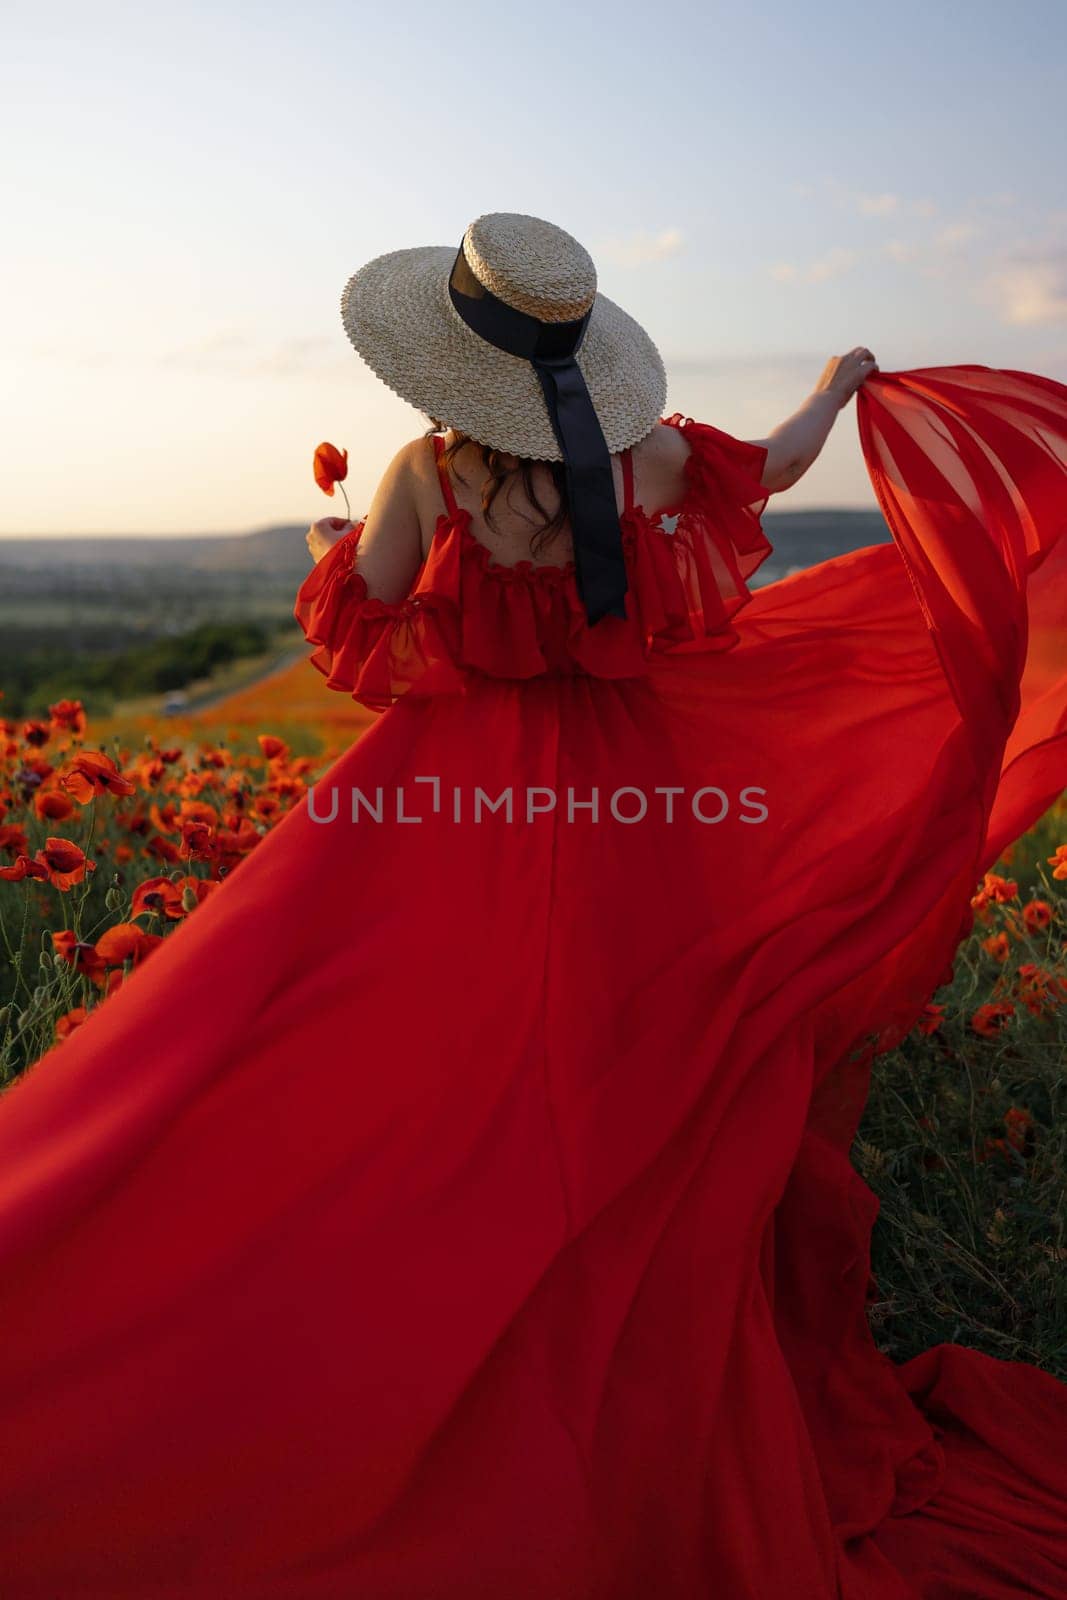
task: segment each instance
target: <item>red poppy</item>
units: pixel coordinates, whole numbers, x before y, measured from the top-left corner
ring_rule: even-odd
[[[51,934],[54,949],[68,963],[91,978],[95,977],[104,969],[104,963],[92,942],[80,941],[73,930],[66,929]]]
[[[1018,890],[1016,882],[1004,878],[994,873],[987,873],[984,878],[982,890],[991,900],[997,903],[1006,903],[1017,896]]]
[[[22,735],[25,742],[33,746],[41,746],[47,743],[52,734],[52,727],[50,723],[36,720],[30,720],[23,724]]]
[[[81,701],[65,699],[49,706],[49,712],[54,730],[63,729],[79,737],[86,729],[86,715]]]
[[[58,1018],[55,1024],[55,1035],[57,1040],[65,1039],[78,1027],[85,1021],[87,1014],[85,1006],[78,1006]]]
[[[61,890],[66,890],[83,881],[86,874],[95,870],[95,862],[88,859],[82,849],[71,841],[56,837],[49,837],[42,849],[37,852],[35,860],[43,863],[47,869],[49,879],[53,885]]]
[[[1034,900],[1022,909],[1022,917],[1027,929],[1032,932],[1043,930],[1049,926],[1052,918],[1052,910],[1048,902],[1041,900]]]
[[[136,888],[132,897],[130,915],[134,917],[151,913],[178,920],[182,915],[181,892],[167,876],[157,876],[142,881]]]
[[[150,839],[143,852],[147,856],[152,856],[164,861],[177,862],[180,858],[179,848],[171,841],[159,834]]]
[[[1029,1143],[1032,1147],[1034,1136],[1033,1131],[1034,1125],[1032,1117],[1025,1109],[1012,1107],[1004,1115],[1003,1121],[1007,1130],[1007,1140],[1016,1150],[1023,1151]]]
[[[16,858],[12,866],[6,867],[0,867],[0,878],[9,881],[21,881],[27,878],[33,878],[47,880],[49,876],[49,870],[46,864],[36,858],[32,859],[23,851]]]
[[[141,959],[147,934],[134,923],[119,923],[106,930],[96,942],[95,950],[105,966],[119,966],[129,959],[135,962]]]
[[[37,816],[42,819],[61,821],[72,815],[75,807],[69,796],[56,789],[40,789],[35,794],[33,804]]]
[[[1045,859],[1054,867],[1052,875],[1054,879],[1060,880],[1067,879],[1067,844],[1062,844],[1057,847],[1054,856]]]
[[[121,774],[115,762],[103,752],[81,751],[59,780],[63,788],[82,804],[86,804],[98,795],[109,793],[116,795],[128,795],[136,792],[136,785]]]
[[[345,480],[347,473],[347,450],[340,451],[332,444],[325,442],[319,445],[314,453],[313,468],[316,484],[328,495],[333,496],[335,483]]]
[[[987,1138],[982,1149],[977,1153],[977,1161],[984,1162],[997,1153],[1010,1163],[1013,1159],[1008,1143],[1002,1138],[993,1139]]]
[[[131,917],[154,912],[172,920],[179,920],[211,893],[218,886],[213,881],[187,876],[174,878],[159,876],[144,881],[138,885],[132,898]]]
[[[214,853],[214,827],[205,822],[192,819],[182,821],[181,830],[182,842],[177,854],[181,859],[212,860]]]
[[[1009,1002],[981,1005],[971,1018],[970,1025],[974,1031],[984,1037],[994,1037],[1009,1021],[1015,1015],[1015,1006]]]
[[[944,1005],[929,1003],[924,1006],[923,1011],[917,1024],[918,1031],[928,1036],[941,1028],[944,1016]]]
[[[0,824],[0,851],[4,851],[13,857],[26,853],[28,849],[28,838],[24,827],[19,824]]]
[[[265,757],[269,760],[283,758],[289,754],[289,746],[278,737],[266,734],[257,735],[257,741]]]

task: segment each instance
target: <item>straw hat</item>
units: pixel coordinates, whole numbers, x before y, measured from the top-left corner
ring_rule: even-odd
[[[660,354],[643,327],[598,289],[593,258],[571,234],[542,218],[498,211],[480,216],[466,228],[458,256],[455,246],[426,246],[393,251],[369,261],[349,278],[340,300],[344,327],[355,350],[388,387],[419,409],[481,443],[521,457],[552,462],[565,459],[532,361],[487,342],[458,312],[448,287],[457,266],[476,295],[484,291],[507,307],[545,324],[571,323],[589,314],[575,357],[609,451],[614,454],[637,442],[657,424],[666,404],[666,374]]]

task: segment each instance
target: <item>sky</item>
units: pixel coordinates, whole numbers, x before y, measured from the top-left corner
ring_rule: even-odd
[[[324,439],[349,450],[348,498],[361,515],[391,454],[428,424],[373,376],[349,344],[338,311],[343,284],[364,261],[397,248],[459,243],[470,220],[492,210],[544,216],[574,234],[594,256],[600,289],[642,322],[662,353],[669,375],[667,406],[745,438],[761,438],[799,406],[831,357],[865,343],[885,371],[973,362],[1067,378],[1067,190],[1063,176],[1067,10],[1061,0],[958,0],[865,7],[822,0],[668,6],[541,0],[532,6],[335,3],[100,3],[64,0],[38,7],[0,3],[0,534],[162,534],[240,531],[343,511],[313,484],[312,451]],[[873,505],[850,402],[813,468],[770,509]]]

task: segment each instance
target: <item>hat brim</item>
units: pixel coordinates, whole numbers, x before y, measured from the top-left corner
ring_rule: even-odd
[[[341,298],[342,321],[352,346],[383,383],[410,404],[477,441],[510,454],[534,460],[557,461],[562,459],[536,372],[529,361],[496,348],[471,329],[456,312],[447,289],[456,253],[454,246],[426,246],[393,251],[369,261],[348,280]],[[615,454],[642,439],[662,417],[666,400],[666,372],[658,350],[643,328],[610,299],[598,291],[577,359],[611,454]]]

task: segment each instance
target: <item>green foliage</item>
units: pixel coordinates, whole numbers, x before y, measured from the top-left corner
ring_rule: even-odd
[[[237,659],[264,653],[270,648],[272,633],[266,623],[247,620],[234,622],[206,621],[179,635],[159,637],[94,654],[57,645],[55,639],[27,643],[9,635],[0,656],[0,679],[5,689],[4,710],[8,716],[46,716],[48,705],[64,698],[81,698],[90,716],[107,715],[117,700],[173,690],[208,676],[218,666]]]

